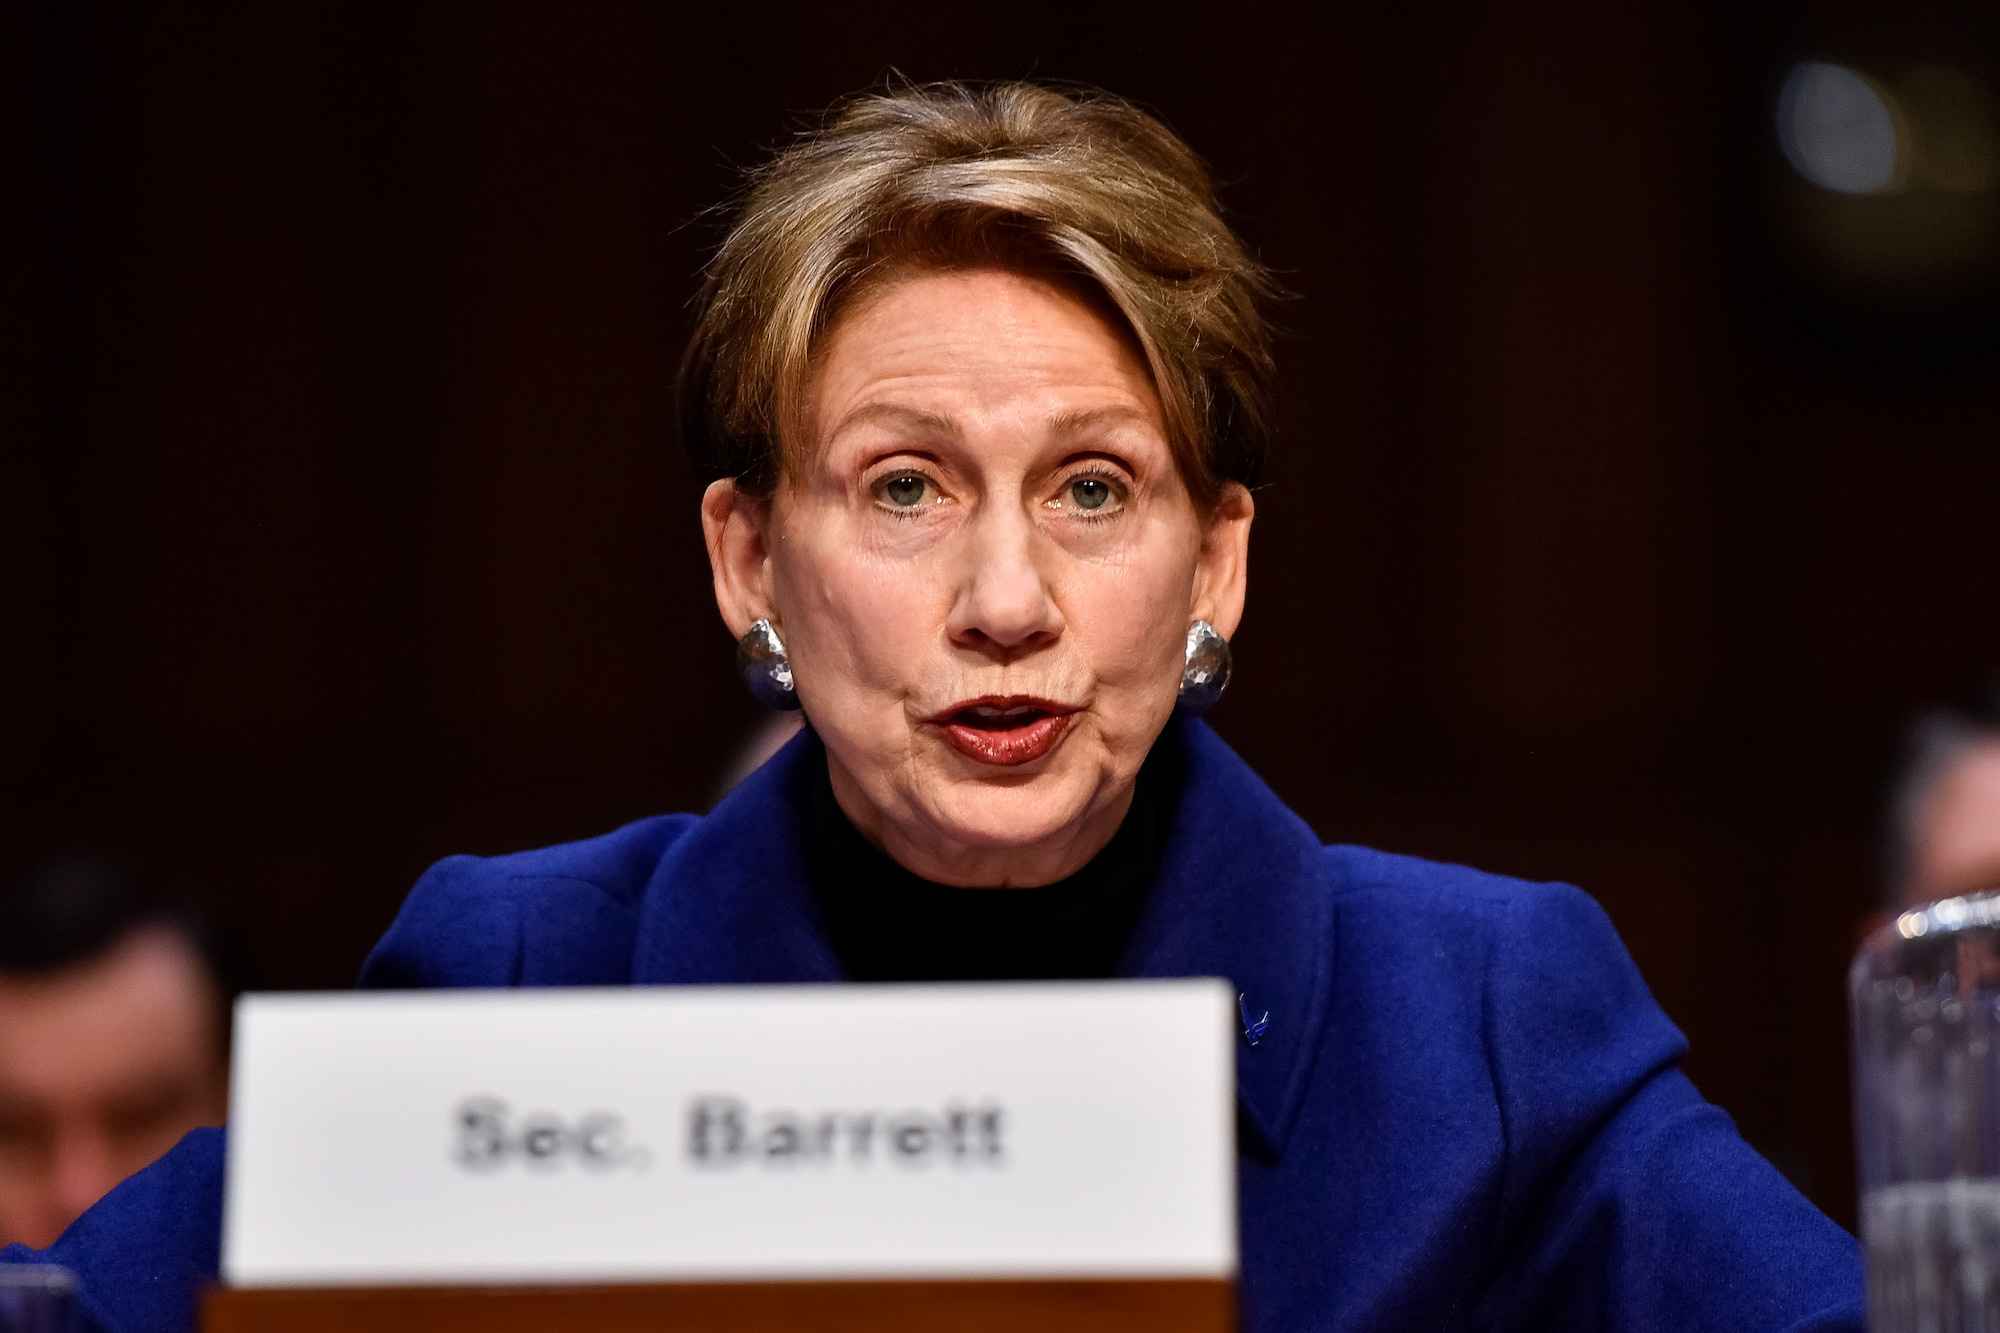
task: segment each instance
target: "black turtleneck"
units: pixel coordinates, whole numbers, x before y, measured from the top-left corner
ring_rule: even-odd
[[[1101,978],[1113,975],[1144,906],[1166,833],[1154,790],[1158,778],[1142,770],[1131,807],[1111,841],[1085,866],[1060,882],[1036,888],[961,888],[936,884],[907,871],[866,840],[836,803],[823,752],[807,761],[804,842],[813,891],[838,960],[851,980],[886,982]]]

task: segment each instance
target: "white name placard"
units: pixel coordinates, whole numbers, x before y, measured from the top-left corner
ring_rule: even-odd
[[[1219,980],[1014,985],[659,988],[250,995],[238,1004],[222,1259],[223,1280],[237,1286],[683,1280],[812,1277],[1234,1276],[1237,1268],[1232,998]]]

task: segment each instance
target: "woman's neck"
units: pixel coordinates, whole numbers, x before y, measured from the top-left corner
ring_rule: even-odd
[[[1050,884],[1004,892],[944,885],[919,878],[866,840],[836,802],[826,767],[814,762],[803,777],[803,839],[809,878],[828,942],[849,979],[868,983],[1101,978],[1118,974],[1155,879],[1166,836],[1160,795],[1145,776],[1138,781],[1127,816],[1109,843],[1078,872]]]
[[[842,814],[871,845],[918,878],[940,885],[968,888],[1032,888],[1056,883],[1080,871],[1112,841],[1133,805],[1137,776],[1103,792],[1079,817],[1051,833],[1024,843],[977,842],[954,837],[937,822],[917,815],[901,819],[887,817],[829,749],[825,755],[832,792]]]

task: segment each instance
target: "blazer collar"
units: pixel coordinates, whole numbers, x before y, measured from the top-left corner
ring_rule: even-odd
[[[1120,969],[1129,977],[1220,976],[1239,997],[1245,1034],[1238,1042],[1237,1093],[1247,1124],[1272,1154],[1281,1151],[1301,1101],[1328,1001],[1334,923],[1325,858],[1318,840],[1204,723],[1176,719],[1159,741],[1178,795],[1157,881]],[[804,763],[823,762],[817,739],[806,733],[795,740],[723,800],[662,859],[645,892],[635,943],[632,978],[638,984],[713,984],[835,982],[844,979],[814,906],[801,847]]]

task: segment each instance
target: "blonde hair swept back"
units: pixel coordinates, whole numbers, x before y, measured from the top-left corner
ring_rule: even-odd
[[[953,82],[892,88],[853,97],[749,176],[732,225],[704,274],[695,329],[680,370],[678,414],[684,444],[702,479],[731,478],[763,494],[799,462],[801,412],[814,348],[845,304],[875,281],[908,268],[992,264],[1069,278],[1094,288],[1122,314],[1150,366],[1181,474],[1198,501],[1211,504],[1225,481],[1256,485],[1268,442],[1273,362],[1261,304],[1276,288],[1221,215],[1212,183],[1197,156],[1158,120],[1109,93],[1010,82],[979,85]]]

